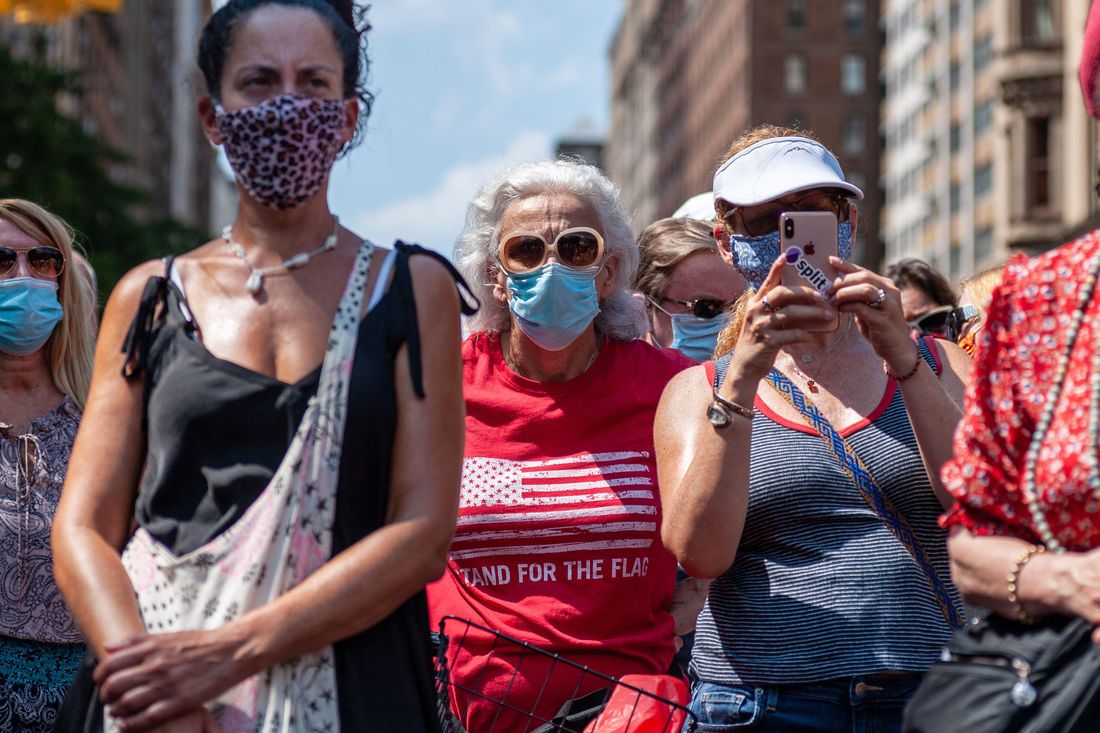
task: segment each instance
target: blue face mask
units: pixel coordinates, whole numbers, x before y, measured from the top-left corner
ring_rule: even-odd
[[[18,356],[28,355],[40,349],[46,342],[63,315],[63,310],[57,296],[58,286],[56,282],[29,277],[0,280],[0,352]]]
[[[541,348],[551,351],[561,350],[577,339],[593,321],[600,310],[595,285],[596,271],[577,271],[553,261],[531,272],[518,275],[507,273],[507,286],[511,296],[509,306],[520,329]]]
[[[688,314],[669,314],[673,333],[673,337],[670,346],[692,359],[701,362],[712,358],[719,334],[730,321],[729,315],[721,315],[707,319]]]
[[[752,237],[730,234],[730,244],[736,269],[743,275],[754,290],[759,290],[765,280],[772,265],[779,256],[781,237],[779,230],[757,237]],[[850,260],[852,252],[852,231],[850,222],[842,222],[838,228],[838,256],[844,260]]]

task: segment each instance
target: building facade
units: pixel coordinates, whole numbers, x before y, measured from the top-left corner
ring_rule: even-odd
[[[769,123],[810,130],[839,157],[849,179],[865,191],[856,257],[875,266],[881,258],[878,235],[880,145],[878,131],[880,95],[878,67],[881,50],[878,0],[630,0],[611,47],[612,91],[611,129],[605,153],[606,168],[622,189],[625,203],[634,210],[637,230],[675,210],[687,197],[710,189],[714,168],[733,139],[752,126]]]
[[[1096,127],[1085,114],[1075,76],[1089,0],[885,0],[882,21],[886,39],[882,57],[882,79],[885,92],[881,123],[885,145],[881,180],[885,195],[881,232],[888,262],[911,256],[922,258],[955,279],[999,263],[1017,251],[1035,252],[1054,246],[1098,223],[1095,191]]]
[[[125,2],[117,13],[81,13],[48,25],[20,25],[10,18],[0,18],[0,40],[18,53],[28,53],[37,37],[45,38],[48,63],[78,72],[81,91],[62,100],[62,109],[81,121],[83,129],[126,157],[110,172],[118,180],[146,191],[149,200],[139,213],[151,220],[170,216],[201,231],[214,232],[224,224],[235,207],[236,188],[218,167],[215,152],[204,136],[196,114],[196,103],[203,89],[194,61],[200,30],[211,12],[211,0],[174,0],[170,2]]]

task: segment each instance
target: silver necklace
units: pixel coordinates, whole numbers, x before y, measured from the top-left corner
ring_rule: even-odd
[[[849,314],[848,324],[846,329],[842,335],[828,347],[819,360],[819,365],[815,371],[815,375],[820,373],[832,352],[843,342],[844,342],[851,331],[853,321],[853,317]],[[799,368],[795,362],[793,356],[786,352],[790,360],[792,370],[804,380],[809,391],[814,394],[820,392],[815,378],[811,377]],[[807,355],[803,355],[802,360],[805,363],[809,363],[812,359]]]
[[[231,250],[246,266],[250,273],[245,284],[246,290],[255,297],[264,289],[264,281],[266,276],[277,272],[293,270],[308,265],[315,256],[336,249],[339,227],[339,217],[333,216],[334,224],[333,231],[320,246],[307,252],[300,252],[283,261],[282,264],[258,268],[253,266],[249,260],[242,245],[232,239],[232,224],[224,227],[222,233],[223,238]]]
[[[1051,385],[1025,457],[1025,465],[1020,484],[1021,494],[1027,506],[1037,533],[1048,550],[1061,553],[1066,550],[1054,536],[1045,515],[1035,483],[1035,479],[1039,455],[1061,395],[1070,360],[1083,319],[1095,289],[1100,268],[1100,250],[1090,262],[1090,273],[1083,287],[1066,339],[1066,350],[1062,353]],[[1100,361],[1100,338],[1095,345],[1091,361],[1089,418],[1086,454],[1085,458],[1091,463],[1088,484],[1096,497],[1100,500],[1100,476],[1097,463],[1097,447],[1100,440]]]

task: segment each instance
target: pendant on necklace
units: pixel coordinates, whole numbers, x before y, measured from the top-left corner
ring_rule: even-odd
[[[258,294],[264,287],[264,277],[262,273],[256,270],[252,271],[247,280],[245,286],[247,291],[254,296]]]
[[[814,380],[807,378],[806,386],[809,391],[814,394],[817,394],[819,390]]]
[[[811,363],[812,359],[812,358],[809,354],[805,354],[800,357],[800,358],[802,362],[807,364]]]

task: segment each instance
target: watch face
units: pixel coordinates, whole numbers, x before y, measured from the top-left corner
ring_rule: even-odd
[[[715,427],[719,428],[728,426],[732,422],[732,417],[726,409],[716,402],[712,402],[707,410],[707,417],[710,423]]]

